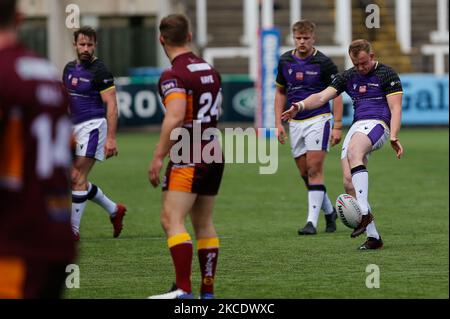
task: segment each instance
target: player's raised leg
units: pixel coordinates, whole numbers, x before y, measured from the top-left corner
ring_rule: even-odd
[[[214,287],[215,275],[219,251],[219,241],[213,222],[213,217],[212,219],[215,196],[206,196],[202,195],[198,196],[191,211],[191,218],[194,229],[197,242],[197,250],[201,274],[200,299],[214,299]]]
[[[367,230],[368,232],[368,237],[377,240],[380,238],[373,221],[373,216],[369,209],[368,196],[369,180],[369,176],[365,161],[366,155],[370,153],[372,149],[372,143],[370,138],[366,135],[357,131],[351,138],[347,152],[347,157],[350,169],[352,183],[358,203],[361,209],[363,217],[359,226],[352,232],[351,237],[357,237]]]
[[[191,275],[193,252],[192,240],[186,229],[184,224],[187,215],[193,206],[197,196],[196,194],[177,191],[163,191],[163,205],[161,213],[161,225],[166,234],[168,247],[170,251],[175,269],[176,278],[175,283],[170,291],[166,293],[158,295],[150,296],[149,299],[192,299],[191,279]]]

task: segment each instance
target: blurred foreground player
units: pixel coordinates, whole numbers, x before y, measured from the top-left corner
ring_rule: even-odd
[[[0,298],[61,298],[66,275],[65,270],[67,265],[74,261],[75,251],[71,233],[70,212],[70,184],[69,177],[71,162],[70,142],[71,138],[71,124],[67,114],[67,99],[56,70],[50,63],[24,48],[17,40],[17,27],[21,18],[16,11],[16,0],[0,0],[0,180]]]

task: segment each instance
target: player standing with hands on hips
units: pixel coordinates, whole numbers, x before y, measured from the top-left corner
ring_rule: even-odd
[[[331,85],[324,90],[294,104],[282,114],[282,120],[288,120],[294,117],[298,112],[314,109],[345,91],[352,99],[354,107],[354,116],[353,123],[343,143],[341,157],[344,187],[346,192],[356,198],[363,214],[360,224],[351,233],[352,238],[357,237],[366,231],[367,239],[359,248],[360,250],[377,249],[383,247],[383,242],[376,228],[368,200],[369,176],[367,168],[368,156],[371,152],[381,148],[388,139],[399,160],[403,153],[403,148],[398,138],[398,134],[401,126],[402,98],[402,86],[398,74],[390,67],[375,61],[375,55],[369,42],[363,39],[353,40],[349,47],[349,54],[354,66],[335,77]]]

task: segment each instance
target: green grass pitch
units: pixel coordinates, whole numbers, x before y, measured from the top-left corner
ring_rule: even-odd
[[[280,146],[278,172],[273,175],[258,175],[259,164],[227,164],[215,209],[215,223],[221,243],[217,270],[215,291],[218,298],[448,298],[449,284],[449,210],[448,206],[449,186],[448,128],[429,128],[421,129],[403,128],[399,137],[405,149],[404,157],[398,161],[389,145],[372,154],[368,165],[370,185],[369,198],[376,220],[377,226],[385,242],[385,247],[378,251],[360,252],[355,249],[364,241],[364,236],[354,239],[350,239],[350,230],[339,221],[337,233],[324,233],[325,221],[321,214],[316,236],[301,237],[297,235],[297,229],[305,224],[307,209],[307,193],[290,154],[289,146]],[[174,279],[174,272],[165,237],[159,222],[161,190],[150,187],[147,177],[147,169],[158,137],[157,133],[119,133],[118,138],[120,156],[97,165],[92,172],[90,180],[101,187],[113,200],[124,203],[129,207],[122,234],[118,239],[112,239],[112,228],[106,213],[94,203],[88,203],[81,225],[80,253],[77,262],[80,268],[80,289],[66,289],[65,298],[142,298],[167,291]],[[343,191],[339,159],[340,147],[334,147],[327,156],[325,172],[327,190],[332,201]],[[380,270],[380,288],[368,289],[365,284],[367,275],[366,268],[369,264],[377,264]],[[198,296],[199,278],[198,260],[194,249],[193,272],[193,292]],[[191,224],[187,223],[189,232],[193,235]]]

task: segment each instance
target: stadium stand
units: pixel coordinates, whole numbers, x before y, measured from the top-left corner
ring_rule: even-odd
[[[423,46],[429,46],[428,51],[433,52],[433,48],[440,48],[444,45],[448,47],[448,38],[442,43],[436,43],[432,41],[431,33],[437,29],[438,1],[429,1],[411,0],[411,53],[402,52],[400,45],[396,39],[395,11],[396,7],[395,0],[352,0],[352,38],[367,38],[372,41],[377,54],[386,64],[395,65],[400,73],[434,72],[434,62],[432,53],[424,54]],[[208,47],[233,47],[242,46],[241,37],[243,30],[243,0],[229,0],[225,2],[213,1],[207,1],[207,12]],[[335,0],[316,0],[314,1],[303,1],[301,6],[302,16],[318,23],[317,40],[323,45],[336,45],[333,38],[335,27]],[[290,22],[289,17],[290,12],[289,0],[275,0],[274,5],[274,23],[281,31],[283,45],[289,45],[288,39]],[[221,59],[219,58],[214,61],[216,67],[223,73],[247,73],[249,61],[245,58]],[[380,8],[380,21],[381,27],[377,29],[368,29],[365,25],[365,20],[368,14],[365,10],[368,4],[377,4]],[[192,20],[194,29],[196,25],[196,0],[191,0],[181,1],[184,5],[187,14]],[[333,57],[340,70],[344,69],[344,58]],[[444,67],[444,71],[448,74],[448,52]]]

